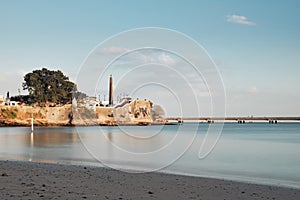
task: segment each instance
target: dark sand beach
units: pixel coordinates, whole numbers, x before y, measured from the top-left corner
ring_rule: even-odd
[[[176,175],[157,173],[142,173],[138,174],[132,173],[128,173],[105,168],[69,165],[40,163],[11,161],[0,161],[0,200],[11,199],[223,199],[286,199],[290,200],[295,199],[300,199],[300,190],[291,188],[252,184],[223,180]]]

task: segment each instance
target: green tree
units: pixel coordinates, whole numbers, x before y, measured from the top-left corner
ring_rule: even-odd
[[[59,104],[63,104],[70,103],[72,99],[73,93],[77,91],[76,85],[70,81],[68,77],[63,74],[60,70],[54,71],[49,70],[45,68],[40,69],[42,70],[35,70],[32,72],[28,73],[24,76],[23,89],[29,91],[29,95],[33,96],[33,103],[38,103],[39,105],[44,104],[48,102]]]

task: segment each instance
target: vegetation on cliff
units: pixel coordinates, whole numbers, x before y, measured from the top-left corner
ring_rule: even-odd
[[[18,112],[17,108],[10,109],[6,108],[1,108],[0,114],[0,118],[2,118],[13,119],[17,117],[17,112]]]

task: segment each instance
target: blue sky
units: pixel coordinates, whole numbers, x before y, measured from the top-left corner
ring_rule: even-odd
[[[94,47],[107,38],[120,32],[135,28],[146,27],[159,27],[173,29],[188,35],[204,47],[215,61],[223,78],[227,96],[227,115],[260,115],[289,115],[293,116],[300,115],[300,80],[300,40],[299,5],[298,1],[209,1],[48,1],[8,1],[0,0],[0,6],[0,66],[1,70],[0,79],[0,95],[5,95],[8,90],[14,95],[18,94],[17,89],[21,87],[22,77],[25,73],[44,66],[53,69],[60,69],[74,80],[79,67],[89,53]]]

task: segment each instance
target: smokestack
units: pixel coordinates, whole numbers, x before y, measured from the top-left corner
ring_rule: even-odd
[[[113,82],[112,75],[110,75],[109,82],[109,105],[112,106],[113,104]]]

